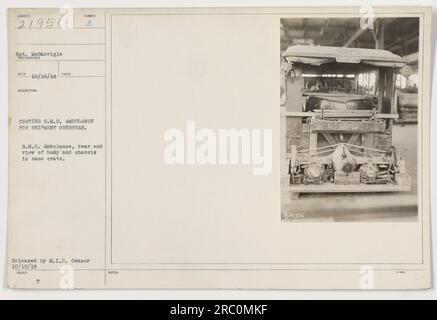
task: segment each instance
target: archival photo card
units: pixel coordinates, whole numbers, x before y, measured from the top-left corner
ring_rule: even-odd
[[[15,289],[423,289],[431,287],[429,168],[429,133],[431,66],[431,8],[420,7],[337,7],[93,9],[67,8],[8,10],[9,122],[8,287]]]

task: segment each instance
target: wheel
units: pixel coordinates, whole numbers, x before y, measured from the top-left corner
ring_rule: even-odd
[[[293,200],[298,200],[300,195],[300,193],[298,192],[290,192],[290,199]]]

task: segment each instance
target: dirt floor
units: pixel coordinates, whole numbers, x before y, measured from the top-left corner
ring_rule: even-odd
[[[371,221],[385,222],[417,221],[418,213],[417,200],[417,133],[417,124],[408,124],[402,125],[398,124],[393,127],[393,143],[397,148],[401,156],[405,159],[407,172],[411,175],[412,187],[410,192],[370,193],[341,193],[319,194],[301,194],[298,200],[290,200],[289,194],[285,193],[282,194],[282,218],[284,222],[335,222],[339,221],[350,222],[373,222]]]

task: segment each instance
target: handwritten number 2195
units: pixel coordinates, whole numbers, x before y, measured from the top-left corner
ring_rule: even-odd
[[[27,25],[25,20],[20,20],[18,24],[18,29],[44,29],[51,29],[53,28],[55,24],[55,20],[52,18],[48,18],[47,20],[40,18],[36,20],[33,20],[35,19],[30,20]]]

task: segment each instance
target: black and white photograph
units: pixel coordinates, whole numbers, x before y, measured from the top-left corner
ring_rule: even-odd
[[[281,18],[281,213],[283,222],[413,222],[418,220],[418,131],[420,127],[420,108],[418,94],[420,90],[419,63],[421,55],[419,41],[420,19],[411,17],[374,17],[370,15],[362,18]]]
[[[192,3],[171,1],[167,5],[104,3],[77,0],[70,6],[43,1],[36,7],[7,0],[1,4],[0,31],[3,105],[0,129],[3,133],[2,179],[0,233],[0,273],[3,279],[0,299],[175,299],[173,303],[154,304],[164,319],[205,318],[279,318],[280,308],[262,299],[324,299],[428,297],[437,295],[433,280],[435,274],[432,211],[434,167],[432,93],[437,91],[435,59],[436,51],[436,6],[348,2],[268,3]],[[210,298],[224,300],[216,303],[186,302]]]

